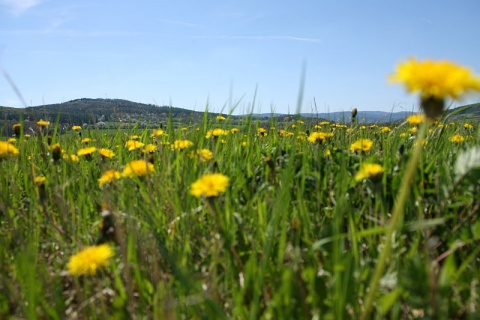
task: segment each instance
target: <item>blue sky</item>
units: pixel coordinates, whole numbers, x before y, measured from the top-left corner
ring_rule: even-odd
[[[303,66],[305,71],[301,112],[314,111],[314,101],[319,112],[348,111],[355,107],[361,110],[395,111],[414,110],[418,107],[417,99],[407,94],[401,86],[388,84],[387,75],[393,72],[397,63],[410,57],[421,59],[448,59],[469,67],[480,74],[479,1],[411,0],[275,1],[241,0],[206,1],[42,0],[0,0],[0,67],[13,80],[29,106],[63,102],[79,98],[116,98],[204,111],[208,103],[209,110],[229,112],[231,106],[238,105],[234,113],[271,112],[294,113],[297,109]],[[0,77],[0,105],[18,107],[23,105],[5,77]],[[480,101],[477,95],[455,103],[453,106]]]

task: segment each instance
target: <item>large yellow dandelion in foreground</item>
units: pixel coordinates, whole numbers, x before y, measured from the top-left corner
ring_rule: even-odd
[[[480,91],[480,77],[474,75],[470,69],[461,66],[448,61],[435,61],[431,60],[419,61],[413,58],[405,62],[400,63],[397,67],[396,73],[390,76],[390,81],[403,83],[409,92],[414,93],[419,93],[425,98],[434,97],[440,99],[449,97],[455,99],[468,92],[473,91]]]
[[[70,257],[67,268],[69,274],[74,276],[89,275],[95,275],[98,270],[108,265],[110,259],[113,255],[113,251],[110,245],[106,244],[100,245],[87,247],[78,253]]]
[[[206,197],[217,197],[221,193],[225,192],[229,182],[229,178],[223,174],[216,173],[212,174],[208,174],[204,175],[196,181],[191,185],[190,193],[194,196],[198,198],[205,196]]]
[[[390,76],[390,81],[402,83],[410,93],[419,93],[421,97],[421,107],[428,118],[435,119],[442,114],[445,106],[445,98],[451,98],[456,99],[469,92],[480,91],[480,77],[473,74],[471,70],[448,61],[435,61],[431,60],[419,61],[413,58],[405,62],[400,63],[397,67],[396,73]]]
[[[134,160],[127,164],[122,173],[123,178],[124,177],[132,177],[136,176],[140,177],[145,176],[153,172],[154,172],[154,165],[151,163],[144,160]]]

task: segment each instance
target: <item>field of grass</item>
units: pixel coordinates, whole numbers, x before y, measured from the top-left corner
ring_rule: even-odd
[[[27,137],[21,132],[10,142],[14,149],[0,149],[0,319],[359,319],[478,319],[480,312],[480,237],[479,158],[480,128],[477,124],[443,119],[436,123],[423,122],[417,125],[406,122],[394,127],[343,125],[328,123],[307,124],[299,120],[262,126],[248,117],[233,128],[229,120],[210,118],[206,112],[203,122],[176,126],[170,123],[161,130],[70,130],[65,134],[55,134],[55,123],[50,123],[51,137],[42,126],[38,135]],[[222,174],[208,183],[202,180],[192,187],[201,177],[213,173]],[[107,250],[103,257],[99,247]]]

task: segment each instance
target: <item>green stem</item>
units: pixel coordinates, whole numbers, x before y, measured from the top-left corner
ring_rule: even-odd
[[[423,140],[427,132],[428,125],[425,121],[421,126],[416,139],[416,144],[402,180],[401,188],[393,209],[390,223],[386,232],[386,240],[385,238],[383,249],[378,260],[372,279],[370,283],[363,313],[361,317],[362,320],[369,319],[376,293],[382,276],[391,253],[393,233],[402,226],[399,222],[403,222],[403,218],[405,205],[410,190],[410,186],[417,168],[417,165],[421,155],[423,146]]]

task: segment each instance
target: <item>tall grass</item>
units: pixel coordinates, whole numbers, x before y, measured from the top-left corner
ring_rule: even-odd
[[[371,304],[372,318],[406,319],[415,318],[476,319],[479,313],[479,242],[480,236],[478,180],[456,179],[454,166],[458,153],[479,144],[479,126],[466,130],[460,120],[425,125],[426,142],[419,141],[408,123],[400,124],[385,134],[376,126],[325,124],[298,121],[271,123],[264,136],[258,133],[259,123],[249,116],[239,122],[215,120],[206,112],[201,123],[166,124],[164,137],[150,138],[152,130],[82,130],[82,136],[72,130],[62,135],[53,129],[50,143],[45,129],[27,139],[23,134],[15,138],[19,157],[0,160],[0,318],[63,319],[151,319],[201,318],[216,319],[349,319],[362,317]],[[96,244],[101,232],[103,209],[113,213],[115,228],[115,259],[95,275],[76,277],[66,271],[69,258],[84,247]],[[225,193],[216,198],[198,199],[189,194],[190,185],[204,173],[222,172],[231,181]],[[143,158],[154,163],[155,171],[148,176],[118,179],[100,188],[97,180],[108,168],[122,171],[128,162]],[[65,155],[75,154],[82,146],[81,138],[91,138],[87,145],[114,150],[115,158],[103,159],[95,152],[90,161],[83,156],[76,162],[66,159],[53,161],[51,145],[59,143]],[[353,177],[364,163],[379,163],[386,169],[380,180],[365,179],[357,182]],[[128,151],[125,144],[131,135],[138,135],[141,142],[155,144],[158,149],[150,154],[136,150]],[[375,144],[369,152],[351,152],[350,145],[360,138],[371,139]],[[307,140],[306,130],[334,133],[323,143],[312,143]],[[229,129],[237,127],[239,132],[216,138],[205,138],[206,131],[216,128]],[[176,139],[189,139],[194,145],[184,150],[171,150]],[[213,151],[214,159],[203,163],[195,151],[204,148]],[[402,207],[398,208],[398,195],[407,189]],[[34,177],[46,177],[44,186],[34,184]],[[463,142],[450,141],[456,133],[466,138]],[[411,157],[418,157],[414,166],[407,166]],[[405,174],[411,174],[410,181],[404,181]],[[291,135],[278,133],[286,129]]]

